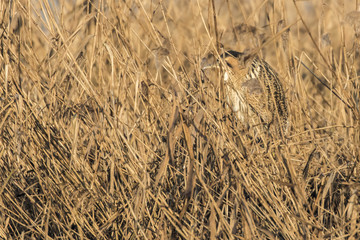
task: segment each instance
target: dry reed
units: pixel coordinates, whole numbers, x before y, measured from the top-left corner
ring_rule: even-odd
[[[360,149],[359,62],[358,26],[357,1],[291,1],[283,0],[261,1],[195,0],[187,1],[105,1],[45,1],[5,0],[0,2],[1,85],[0,108],[0,239],[284,239],[360,239],[360,179],[359,159]],[[283,139],[264,133],[256,140],[236,120],[225,102],[221,71],[201,71],[201,60],[210,52],[216,55],[222,47],[240,51],[253,47],[281,74],[289,103],[291,125],[287,137]]]

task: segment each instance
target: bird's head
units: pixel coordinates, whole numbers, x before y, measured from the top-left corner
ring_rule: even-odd
[[[226,81],[228,80],[230,76],[241,77],[242,77],[247,74],[249,65],[250,65],[253,59],[253,54],[249,54],[248,52],[239,52],[231,50],[227,51],[226,51],[220,55],[220,58],[215,59],[214,55],[210,55],[208,58],[204,58],[201,65],[203,70],[208,69],[219,68],[221,64],[225,70],[224,75],[224,80]]]

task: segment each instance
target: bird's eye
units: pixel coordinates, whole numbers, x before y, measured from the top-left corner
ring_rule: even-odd
[[[230,64],[227,60],[226,62],[227,66],[231,68],[233,68],[232,64]]]

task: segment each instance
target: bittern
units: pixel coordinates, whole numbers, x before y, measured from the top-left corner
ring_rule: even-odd
[[[264,60],[254,54],[229,50],[222,53],[217,63],[207,64],[203,69],[216,67],[223,62],[226,100],[236,115],[236,118],[246,127],[263,124],[269,127],[273,123],[276,127],[276,133],[286,133],[288,124],[288,113],[287,102],[283,88],[276,71]]]

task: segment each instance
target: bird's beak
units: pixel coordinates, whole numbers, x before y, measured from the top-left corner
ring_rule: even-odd
[[[200,69],[204,70],[216,68],[216,66],[208,65],[203,67]]]
[[[202,59],[201,64],[201,69],[203,70],[217,68],[219,67],[218,62],[214,56],[212,55],[210,55]]]

